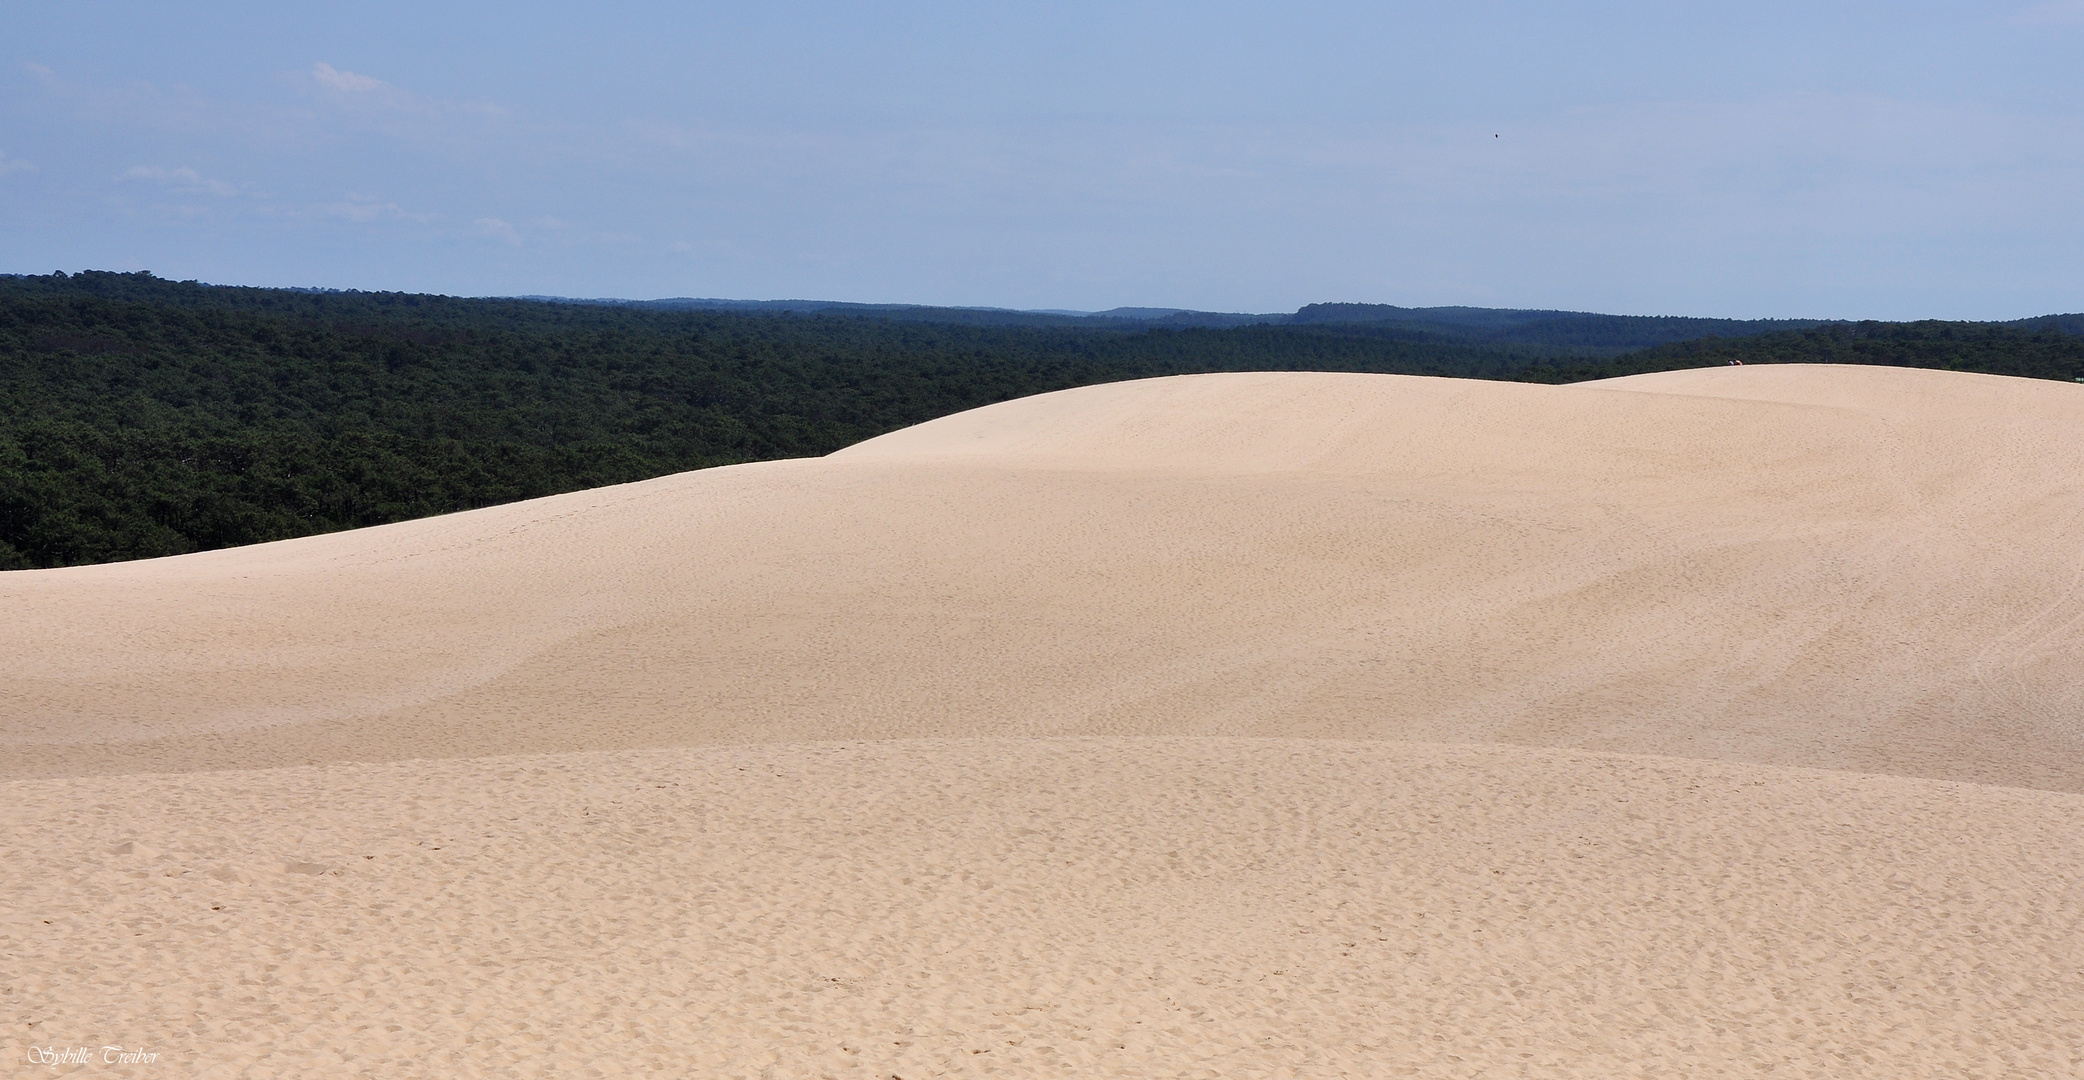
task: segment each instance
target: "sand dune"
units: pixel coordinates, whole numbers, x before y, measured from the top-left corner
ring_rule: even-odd
[[[0,856],[0,1009],[18,1071],[53,1075],[35,1054],[89,1045],[101,1070],[205,1076],[1439,1076],[2066,1077],[2084,1074],[2084,460],[2084,387],[1937,372],[1783,366],[1679,372],[1561,388],[1342,374],[1207,376],[1095,387],[1006,403],[887,435],[825,459],[729,468],[346,534],[117,566],[0,574]],[[104,1044],[161,1054],[155,1065],[101,1066]]]
[[[2084,387],[1940,372],[1791,366],[1674,373],[1571,388],[1339,374],[1221,375],[1102,386],[1007,403],[876,439],[829,458],[721,469],[394,526],[167,560],[0,576],[0,650],[12,661],[0,738],[12,776],[202,769],[675,745],[907,737],[1218,734],[1497,742],[1822,767],[2084,792]]]

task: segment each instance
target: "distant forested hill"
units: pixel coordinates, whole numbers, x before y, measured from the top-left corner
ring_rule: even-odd
[[[1310,304],[1288,318],[1287,325],[1354,328],[1369,327],[1399,330],[1423,340],[1504,347],[1531,347],[1557,355],[1610,355],[1707,336],[1737,337],[1805,329],[1825,324],[1818,320],[1741,320],[1674,317],[1621,316],[1579,312],[1458,307],[1402,308],[1387,304]]]
[[[1026,323],[947,321],[854,308],[802,312],[216,287],[133,274],[0,277],[0,569],[47,567],[167,555],[395,521],[722,464],[823,454],[871,436],[967,408],[1070,386],[1170,374],[1247,370],[1331,370],[1562,381],[1739,359],[1912,364],[2063,378],[2081,376],[2079,339],[2052,322],[2002,328],[1981,324],[1827,324],[1796,332],[1687,342],[1613,358],[1562,333],[1554,345],[1444,335],[1394,319],[1198,326],[1168,311]]]
[[[746,313],[848,315],[899,321],[921,321],[962,325],[1078,327],[1124,331],[1155,329],[1224,329],[1251,326],[1307,327],[1314,332],[1393,338],[1424,343],[1471,345],[1535,355],[1602,357],[1667,343],[1712,335],[1734,337],[1822,326],[1819,320],[1750,320],[1625,316],[1581,312],[1460,307],[1408,308],[1380,304],[1328,303],[1308,305],[1293,313],[1251,314],[1144,308],[1119,308],[1090,314],[908,305],[876,305],[807,300],[750,301],[680,298],[642,301],[594,300],[557,302],[627,306],[657,310],[737,311]]]

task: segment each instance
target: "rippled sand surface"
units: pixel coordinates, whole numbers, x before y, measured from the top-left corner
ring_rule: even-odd
[[[1310,373],[1212,376],[1084,388],[951,416],[820,459],[709,471],[377,529],[143,563],[0,575],[0,853],[0,1013],[23,1075],[60,1073],[37,1054],[90,1046],[96,1071],[165,1075],[1234,1076],[2073,1076],[2084,1072],[2084,388],[1941,372],[1785,366],[1670,373],[1566,388]],[[105,1044],[162,1054],[151,1064],[99,1064]]]

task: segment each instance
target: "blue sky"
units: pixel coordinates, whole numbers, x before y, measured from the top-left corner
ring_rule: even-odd
[[[78,1],[16,7],[0,40],[0,272],[130,268],[215,282],[495,294],[792,298],[1090,309],[1129,305],[1277,312],[1315,301],[1550,307],[1647,314],[1998,319],[2084,307],[2084,0],[2043,3],[832,4],[540,5],[536,4],[182,5]]]

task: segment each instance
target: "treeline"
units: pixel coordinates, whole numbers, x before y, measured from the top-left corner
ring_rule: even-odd
[[[1276,325],[1176,329],[960,325],[837,314],[768,314],[429,296],[211,287],[133,274],[0,277],[0,569],[49,567],[167,555],[379,524],[723,464],[824,454],[878,434],[975,406],[1073,386],[1162,375],[1241,370],[1323,370],[1564,381],[1740,360],[1911,364],[2064,379],[2084,376],[2084,339],[2046,330],[1967,324],[1832,324],[1798,333],[1693,341],[1604,360],[1426,339],[1387,327]]]
[[[2084,337],[2065,329],[2065,321],[2076,317],[2059,316],[2006,324],[1924,321],[1905,323],[1860,322],[1827,324],[1809,329],[1736,338],[1706,338],[1669,344],[1599,361],[1554,361],[1531,365],[1513,377],[1526,381],[1565,383],[1703,366],[1774,363],[1845,364],[1930,368],[2068,381],[2084,379]]]

